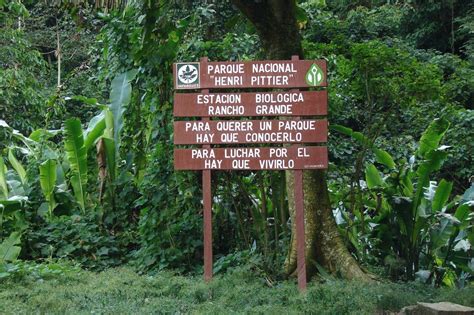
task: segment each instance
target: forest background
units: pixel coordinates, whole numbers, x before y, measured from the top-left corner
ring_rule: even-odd
[[[173,171],[172,62],[197,60],[205,55],[212,61],[265,59],[266,53],[255,28],[232,3],[225,1],[0,1],[0,280],[68,270],[71,262],[93,271],[126,265],[149,275],[167,269],[184,274],[202,274],[202,229],[200,173]],[[306,59],[326,59],[328,63],[330,137],[328,142],[330,166],[326,175],[332,211],[344,244],[366,273],[393,280],[417,280],[434,286],[465,287],[472,281],[474,266],[473,189],[474,97],[474,1],[338,1],[310,0],[296,2],[295,13]],[[214,270],[219,275],[240,266],[271,283],[289,277],[288,256],[291,242],[291,221],[284,172],[213,172]],[[343,270],[331,270],[314,261],[308,262],[322,278],[343,275]]]

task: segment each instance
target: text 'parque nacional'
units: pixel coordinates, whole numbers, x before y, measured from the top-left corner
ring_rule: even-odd
[[[174,81],[175,89],[201,89],[224,88],[286,88],[309,87],[326,86],[326,62],[323,60],[295,60],[291,61],[285,60],[280,61],[257,61],[235,62],[188,62],[176,63],[173,68],[175,80]]]

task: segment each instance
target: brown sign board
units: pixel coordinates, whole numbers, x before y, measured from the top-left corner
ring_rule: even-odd
[[[230,120],[208,121],[178,121],[174,122],[174,144],[250,144],[263,143],[267,144],[274,143],[318,143],[327,141],[327,120]]]
[[[296,91],[274,92],[244,93],[213,93],[209,94],[197,93],[176,93],[174,97],[174,117],[219,117],[268,116],[304,116],[327,115],[327,90],[320,91]]]
[[[327,147],[323,146],[292,146],[288,147],[251,147],[229,148],[214,148],[174,149],[174,162],[175,170],[293,170],[316,169],[324,169],[328,167]]]
[[[212,148],[210,144],[221,144],[260,143],[264,144],[281,143],[315,143],[327,141],[327,120],[300,120],[298,116],[310,116],[327,115],[327,91],[301,92],[297,88],[327,87],[327,65],[325,60],[299,60],[298,56],[292,56],[292,60],[276,61],[208,62],[207,57],[198,62],[180,62],[173,65],[174,86],[176,90],[203,89],[202,93],[175,94],[174,109],[174,117],[202,117],[202,121],[175,121],[174,126],[174,144],[201,144],[202,148],[174,149],[174,165],[176,170],[202,170],[204,218],[204,277],[207,283],[212,277],[212,211],[211,170],[294,170],[294,189],[297,250],[298,288],[303,292],[306,288],[306,278],[303,179],[303,170],[312,169],[328,169],[328,154],[326,146],[304,146],[296,145],[280,147],[230,147]],[[209,93],[209,89],[264,89],[262,88],[289,89],[294,90],[279,92],[229,93]],[[211,121],[211,117],[253,117],[273,116],[297,116],[292,120],[229,120]]]
[[[174,86],[175,90],[192,89],[213,89],[226,88],[230,89],[243,88],[299,88],[320,87],[327,86],[326,76],[327,70],[327,65],[325,60],[275,60],[273,61],[250,61],[228,62],[182,62],[173,64]]]

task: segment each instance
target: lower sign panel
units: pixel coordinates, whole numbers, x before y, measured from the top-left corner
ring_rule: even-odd
[[[270,147],[214,148],[206,149],[202,148],[188,149],[174,149],[174,165],[176,170],[265,170],[326,169],[328,165],[328,156],[327,147],[319,146],[293,146],[289,147]]]

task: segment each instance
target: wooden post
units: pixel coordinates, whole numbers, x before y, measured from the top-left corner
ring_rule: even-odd
[[[203,192],[204,220],[203,231],[204,229],[204,278],[207,283],[212,279],[213,273],[213,264],[212,241],[212,211],[211,188],[211,170],[203,170],[202,177]],[[211,146],[209,145],[205,145],[204,148]]]
[[[305,292],[307,285],[306,271],[305,252],[305,234],[304,211],[304,204],[303,181],[303,170],[294,170],[294,189],[295,209],[296,229],[297,251],[297,269],[298,287],[301,292]],[[299,60],[299,56],[292,56],[292,60]],[[295,117],[295,119],[299,119],[299,117]]]
[[[205,282],[211,281],[213,276],[213,263],[212,240],[212,203],[211,180],[211,170],[203,170],[202,173],[203,206],[204,207],[203,214],[203,218],[204,254],[204,278]],[[208,59],[207,57],[201,58],[201,63],[207,63]],[[210,149],[212,147],[209,145],[203,145],[202,147],[206,149]],[[208,95],[209,89],[205,89],[201,92]],[[203,121],[209,121],[209,118],[202,118]]]
[[[297,264],[298,286],[300,291],[305,291],[307,284],[306,274],[305,251],[305,235],[304,212],[304,205],[303,182],[303,170],[294,170],[294,191],[295,201],[296,223],[297,254]]]

